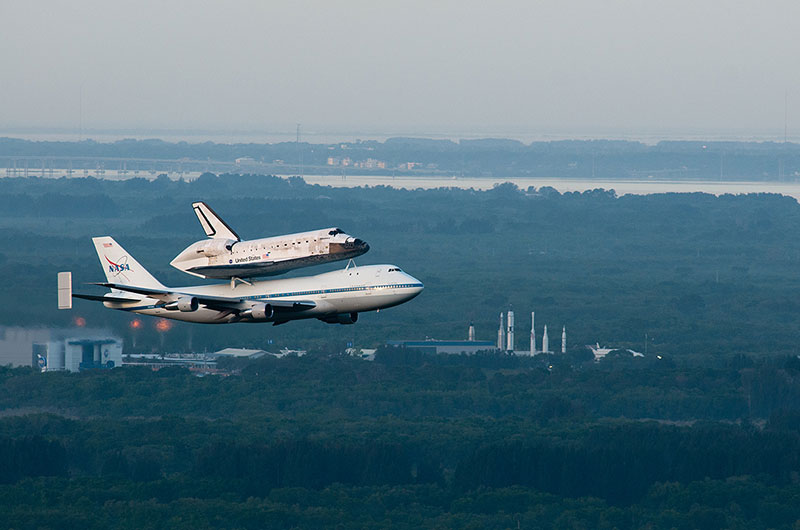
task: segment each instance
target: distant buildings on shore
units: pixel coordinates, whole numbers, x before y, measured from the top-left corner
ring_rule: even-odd
[[[418,162],[409,161],[400,163],[393,166],[385,161],[371,158],[360,160],[354,160],[349,157],[328,157],[326,163],[327,166],[346,168],[363,169],[395,169],[405,171],[420,169],[437,169],[437,164],[425,164]]]

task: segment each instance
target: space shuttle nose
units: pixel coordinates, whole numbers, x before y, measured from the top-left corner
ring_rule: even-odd
[[[358,238],[354,240],[354,246],[359,249],[365,251],[363,252],[369,251],[370,247],[366,242]]]

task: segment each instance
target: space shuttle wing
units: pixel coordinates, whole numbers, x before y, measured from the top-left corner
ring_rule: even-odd
[[[198,303],[213,309],[240,310],[248,309],[253,303],[250,299],[238,297],[226,297],[189,293],[183,293],[175,291],[148,288],[112,283],[94,283],[96,285],[133,293],[140,294],[165,302],[171,302],[183,296],[190,296],[197,299]],[[316,302],[308,300],[283,300],[266,298],[258,301],[270,304],[276,311],[301,311],[316,307]]]
[[[235,231],[216,214],[213,209],[204,202],[200,201],[192,204],[193,209],[206,235],[210,238],[221,238],[232,239],[236,241],[242,240]]]

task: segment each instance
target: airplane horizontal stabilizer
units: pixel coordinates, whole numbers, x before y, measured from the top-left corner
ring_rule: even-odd
[[[58,272],[58,309],[72,309],[72,277],[71,272]]]

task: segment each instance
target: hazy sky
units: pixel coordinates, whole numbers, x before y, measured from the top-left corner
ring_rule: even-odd
[[[16,127],[78,127],[82,85],[84,128],[291,130],[298,121],[308,130],[396,132],[654,131],[721,131],[783,135],[785,90],[789,95],[789,124],[800,128],[800,1],[641,1],[589,0],[468,2],[420,1],[164,1],[1,1],[0,6],[0,130]]]

